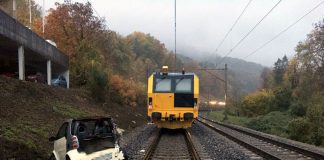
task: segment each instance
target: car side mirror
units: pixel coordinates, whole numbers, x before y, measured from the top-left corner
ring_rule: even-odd
[[[56,140],[56,137],[50,137],[49,140],[51,142]]]

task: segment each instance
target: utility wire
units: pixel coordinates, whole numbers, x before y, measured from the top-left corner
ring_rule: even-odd
[[[237,18],[234,23],[226,34],[225,36],[218,45],[214,51],[214,52],[211,53],[216,53],[220,47],[224,42],[235,26],[246,10],[250,4],[253,0],[249,0],[249,1],[246,6],[245,6],[243,10]]]
[[[219,61],[218,62],[217,64],[216,62],[216,68],[217,66],[217,65],[221,63],[229,54],[233,52],[233,50],[241,44],[254,30],[268,15],[279,5],[282,0],[279,0],[268,12],[264,15],[258,23],[254,25],[254,26],[241,40],[237,43],[236,44],[233,48],[231,48],[229,52]]]
[[[296,21],[283,30],[271,39],[252,52],[243,58],[244,59],[245,59],[254,54],[258,51],[262,49],[264,47],[270,43],[274,40],[276,39],[284,33],[295,25],[305,17],[315,10],[316,9],[321,5],[324,3],[324,1],[322,1],[309,11],[301,17]]]
[[[223,81],[221,82],[225,82],[225,80],[219,77],[217,76],[219,75],[214,74],[207,70],[202,70],[204,71],[211,75],[217,79]]]

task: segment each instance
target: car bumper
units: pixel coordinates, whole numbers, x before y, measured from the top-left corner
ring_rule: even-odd
[[[109,149],[108,149],[91,153],[92,154],[87,154],[83,152],[78,152],[77,149],[72,150],[67,153],[67,154],[71,160],[90,160],[88,159],[94,160],[109,159],[116,160],[120,160],[124,159],[124,157],[122,151],[116,152],[115,148],[111,148]]]

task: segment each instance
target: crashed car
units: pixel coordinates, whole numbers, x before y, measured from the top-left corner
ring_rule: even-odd
[[[54,142],[54,149],[50,158],[50,159],[61,160],[110,160],[108,159],[117,160],[124,159],[124,156],[122,152],[119,148],[118,141],[118,135],[116,127],[111,118],[105,117],[96,117],[92,118],[70,119],[65,121],[60,128],[56,136],[48,139]]]

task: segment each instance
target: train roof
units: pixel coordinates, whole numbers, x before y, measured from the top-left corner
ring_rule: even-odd
[[[189,75],[195,75],[195,73],[191,72],[185,72],[184,74],[181,72],[168,72],[168,74],[166,75],[170,76],[174,76]],[[153,75],[162,75],[162,72],[153,72]]]

